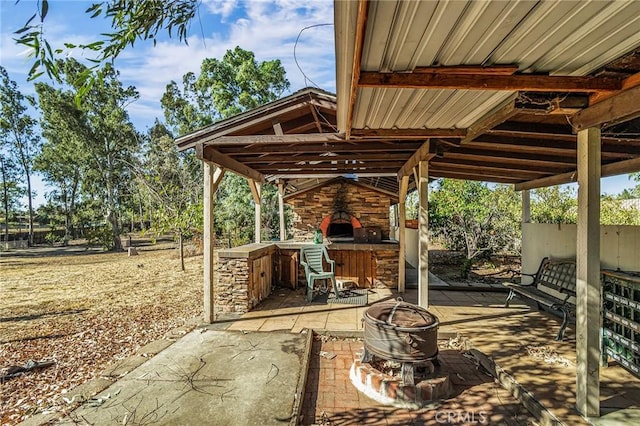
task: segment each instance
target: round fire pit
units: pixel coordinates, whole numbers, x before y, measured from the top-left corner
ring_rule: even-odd
[[[419,306],[398,300],[394,302],[385,302],[376,304],[367,309],[364,315],[364,340],[365,352],[383,359],[401,362],[420,363],[435,359],[438,353],[437,336],[439,321],[436,316]]]

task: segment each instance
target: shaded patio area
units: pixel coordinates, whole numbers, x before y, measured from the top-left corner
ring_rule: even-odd
[[[441,324],[439,332],[441,338],[448,339],[458,334],[467,341],[467,348],[474,348],[486,355],[489,365],[492,360],[504,386],[513,387],[522,386],[517,392],[526,392],[544,408],[537,413],[543,424],[588,424],[576,411],[576,374],[575,329],[571,325],[563,342],[553,341],[560,324],[560,318],[533,309],[516,299],[510,308],[503,308],[505,294],[496,292],[432,290],[429,295],[430,303],[429,310],[438,316]],[[340,336],[361,336],[362,328],[361,318],[367,306],[335,304],[306,303],[303,290],[279,289],[255,309],[236,320],[230,321],[228,330],[261,331],[288,330],[296,334],[307,328]],[[322,389],[341,389],[352,390],[351,395],[358,395],[349,380],[349,366],[355,352],[362,343],[354,342],[342,347],[338,341],[336,347],[328,348],[338,353],[334,363],[324,362],[325,367],[331,366],[333,373],[327,373],[310,368],[307,392],[306,419],[310,414],[310,402],[318,422],[325,416],[338,415],[343,424],[361,424],[368,417],[367,424],[383,424],[391,418],[414,422],[426,421],[420,410],[411,412],[382,406],[365,397],[345,400],[351,402],[346,405],[324,398]],[[630,424],[640,418],[640,380],[613,363],[609,367],[600,369],[602,424]],[[370,289],[368,305],[380,301],[394,299],[399,295],[394,291],[384,288]],[[477,393],[485,394],[489,388],[497,395],[504,390],[491,379],[488,384],[478,383]],[[464,409],[469,410],[483,406],[477,397],[464,396]],[[409,289],[402,297],[413,304],[417,301],[417,291]],[[507,415],[504,419],[506,425],[511,421]],[[621,419],[622,423],[617,423],[612,419]],[[317,342],[314,351],[319,351]]]

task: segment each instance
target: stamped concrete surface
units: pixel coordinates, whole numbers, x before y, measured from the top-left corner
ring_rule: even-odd
[[[212,425],[287,425],[292,417],[307,338],[306,334],[293,334],[289,332],[240,332],[199,329],[193,331],[139,367],[132,371],[61,420],[58,424],[93,424],[97,425],[124,424],[160,424],[183,425],[205,424]]]

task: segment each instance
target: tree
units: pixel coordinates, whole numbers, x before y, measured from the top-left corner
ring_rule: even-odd
[[[465,278],[468,274],[474,261],[483,255],[489,255],[498,251],[509,251],[517,248],[519,240],[519,215],[518,197],[512,187],[497,184],[493,190],[487,184],[480,182],[449,179],[440,179],[430,198],[429,209],[429,225],[434,234],[441,237],[449,249],[464,251],[466,259],[462,272]]]
[[[5,224],[4,231],[5,236],[4,241],[8,241],[9,231],[9,222],[10,214],[18,205],[19,198],[23,192],[23,188],[19,185],[18,176],[18,169],[11,158],[0,151],[0,169],[1,187],[0,198],[4,213],[4,220]]]
[[[142,189],[158,208],[153,227],[157,233],[173,232],[178,238],[181,269],[185,271],[183,244],[184,237],[192,234],[195,229],[201,229],[203,217],[201,191],[202,180],[193,166],[197,166],[192,160],[192,156],[178,154],[172,135],[157,119],[154,125],[149,132],[149,142],[144,156],[145,161],[137,174],[137,179]]]
[[[81,188],[84,197],[99,202],[105,218],[110,227],[111,239],[109,246],[117,250],[121,249],[119,216],[123,200],[133,176],[132,171],[135,155],[139,152],[141,139],[129,120],[125,106],[138,98],[137,91],[132,87],[124,88],[118,79],[118,72],[108,64],[102,71],[103,76],[102,84],[94,86],[83,95],[81,105],[68,103],[81,89],[81,84],[77,77],[85,72],[87,68],[72,58],[58,65],[66,84],[67,90],[50,88],[45,90],[41,88],[41,92],[58,91],[56,98],[60,101],[64,100],[65,116],[60,118],[64,124],[54,122],[55,113],[51,111],[44,113],[44,127],[53,130],[63,126],[66,137],[79,143],[78,156],[77,160],[81,160],[82,183]],[[55,108],[56,102],[42,102],[42,108]]]
[[[34,106],[34,101],[32,97],[25,96],[18,90],[16,82],[10,79],[6,69],[0,65],[0,128],[2,132],[0,139],[3,145],[9,145],[9,150],[20,165],[25,176],[28,204],[29,228],[29,244],[33,246],[33,219],[34,215],[33,204],[33,194],[31,186],[31,175],[34,158],[39,149],[40,140],[35,130],[36,120],[27,114],[28,107],[25,102]]]
[[[567,224],[576,223],[577,219],[577,197],[574,189],[570,187],[552,186],[554,187],[540,188],[533,190],[531,208],[531,218],[532,222],[543,223]]]
[[[43,113],[41,125],[45,141],[40,152],[35,160],[35,169],[42,173],[46,182],[56,189],[48,194],[49,202],[60,206],[64,220],[65,233],[64,242],[72,238],[75,212],[80,193],[81,175],[82,166],[87,161],[80,136],[84,133],[80,130],[84,124],[82,111],[76,107],[72,93],[56,90],[46,84],[38,83],[36,87],[40,108]]]
[[[290,86],[280,60],[257,62],[253,53],[237,47],[226,52],[222,59],[205,59],[201,66],[201,73],[197,76],[193,73],[188,73],[183,76],[182,87],[173,81],[168,85],[161,102],[167,124],[179,135],[184,134],[217,121],[275,100]],[[250,190],[245,179],[232,173],[227,173],[217,191],[215,214],[215,227],[217,234],[225,236],[231,245],[244,244],[253,238],[254,205]],[[277,203],[269,201],[277,197],[277,190],[264,184],[262,193],[264,198],[263,219],[266,229],[272,229],[273,217],[278,215]]]
[[[278,99],[289,86],[285,71],[280,60],[257,62],[253,52],[237,47],[233,50],[228,50],[221,60],[209,58],[203,59],[199,76],[190,72],[183,76],[182,89],[173,81],[168,85],[161,101],[166,121],[179,136],[214,122]]]

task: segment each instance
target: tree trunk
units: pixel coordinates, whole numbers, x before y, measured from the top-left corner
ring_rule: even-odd
[[[183,236],[182,232],[178,232],[179,249],[179,253],[181,265],[181,271],[185,271],[184,253],[183,246]]]
[[[8,243],[9,231],[9,201],[8,180],[5,169],[5,163],[0,156],[0,164],[2,173],[2,177],[4,197],[5,226],[5,230],[4,231],[5,237],[4,239],[5,243]]]
[[[28,199],[29,221],[29,246],[34,246],[34,233],[33,220],[34,216],[33,209],[33,204],[31,187],[30,172],[27,166],[25,164],[25,170],[26,174]]]

